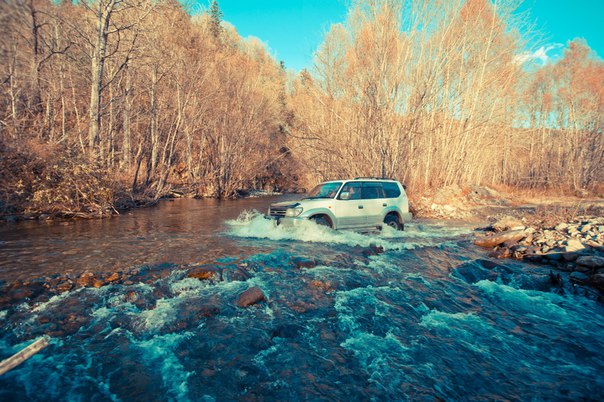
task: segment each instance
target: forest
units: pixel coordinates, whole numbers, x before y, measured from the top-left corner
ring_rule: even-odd
[[[599,196],[604,193],[604,63],[581,38],[567,42],[562,58],[554,62],[538,63],[531,59],[531,50],[539,47],[539,37],[526,14],[518,12],[518,0],[353,0],[346,20],[330,27],[315,54],[313,66],[296,73],[274,58],[260,40],[242,38],[234,27],[223,20],[218,0],[199,11],[174,0],[97,0],[93,1],[1,0],[0,9],[0,216],[47,214],[64,217],[106,216],[125,208],[150,204],[167,195],[231,198],[256,190],[300,191],[326,179],[361,176],[390,176],[406,183],[412,197],[443,186],[479,184],[562,192],[586,191]]]

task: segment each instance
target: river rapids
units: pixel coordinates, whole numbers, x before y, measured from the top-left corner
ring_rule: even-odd
[[[463,222],[413,221],[401,233],[388,228],[376,233],[337,232],[310,223],[297,229],[275,226],[258,212],[279,198],[221,202],[206,200],[179,200],[107,220],[58,223],[11,223],[0,227],[0,288],[14,280],[33,281],[59,274],[77,277],[84,271],[108,272],[133,270],[132,278],[97,288],[83,287],[59,294],[28,298],[0,309],[0,360],[9,357],[45,334],[50,335],[50,346],[0,378],[0,400],[124,401],[333,400],[599,400],[604,394],[604,305],[585,297],[556,291],[543,268],[515,261],[492,261],[470,241],[474,226]],[[244,309],[236,306],[238,295],[255,285],[266,295],[266,301]],[[203,280],[186,276],[190,268],[204,264],[215,267],[222,275]]]

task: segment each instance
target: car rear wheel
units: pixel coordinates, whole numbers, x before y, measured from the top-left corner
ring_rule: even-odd
[[[384,220],[384,224],[391,227],[396,230],[400,230],[398,231],[404,230],[404,227],[402,223],[400,223],[397,217],[393,215],[387,215]]]

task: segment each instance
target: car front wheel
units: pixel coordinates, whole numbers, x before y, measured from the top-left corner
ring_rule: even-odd
[[[331,224],[325,217],[321,216],[317,216],[310,219],[317,224],[317,225],[322,226],[330,227],[331,229]]]
[[[404,230],[404,226],[399,221],[397,217],[393,215],[387,215],[384,220],[384,224],[393,228],[393,229],[399,230]]]

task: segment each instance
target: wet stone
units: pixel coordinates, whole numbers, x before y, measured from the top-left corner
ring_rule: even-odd
[[[302,257],[293,257],[292,256],[291,261],[297,269],[306,268],[313,268],[317,266],[318,265],[316,260]]]
[[[131,290],[126,293],[126,301],[131,303],[137,300],[138,298],[138,294],[134,291]]]
[[[593,274],[592,280],[593,284],[598,287],[603,289],[604,285],[604,273],[598,273],[594,275]]]
[[[105,279],[108,282],[113,282],[118,281],[120,277],[118,273],[116,272],[115,272],[110,275],[110,276]]]
[[[90,287],[94,285],[96,279],[94,274],[90,272],[84,272],[77,280],[76,282],[78,286],[83,287]]]
[[[328,281],[326,282],[318,280],[312,280],[311,285],[322,290],[326,292],[333,290],[337,288],[337,286],[333,284],[334,283]]]
[[[384,250],[383,246],[379,246],[374,243],[371,243],[369,247],[371,250],[371,251],[375,253],[375,255],[380,254],[384,252]]]
[[[266,299],[264,294],[260,288],[255,286],[248,289],[242,293],[239,297],[237,301],[237,306],[242,307],[248,307],[256,304],[262,301],[265,301]]]
[[[542,261],[542,255],[538,254],[528,254],[528,253],[524,256],[524,260],[531,262],[535,262],[538,263]]]
[[[603,257],[595,256],[583,256],[578,258],[576,262],[578,266],[583,266],[591,268],[597,268],[604,267],[604,259]]]
[[[562,259],[562,253],[556,252],[552,252],[545,255],[545,258],[551,261],[558,261]]]
[[[571,281],[579,283],[584,283],[588,281],[589,279],[589,277],[585,274],[577,271],[570,273],[570,277]]]
[[[575,271],[586,273],[591,272],[592,268],[582,265],[576,265],[575,267]]]
[[[510,249],[506,248],[507,247],[502,247],[490,253],[489,252],[489,257],[494,258],[501,259],[505,259],[510,258],[512,254],[511,255]]]
[[[74,286],[72,282],[70,281],[65,281],[60,283],[56,286],[56,290],[60,293],[62,293],[71,290]]]
[[[243,267],[237,267],[233,269],[225,269],[222,274],[224,280],[228,282],[241,281],[245,281],[253,277],[251,273],[247,271],[247,269]]]
[[[192,268],[187,274],[187,277],[192,278],[203,280],[213,280],[217,281],[222,280],[222,270],[218,267],[209,264],[205,264],[200,266]]]

